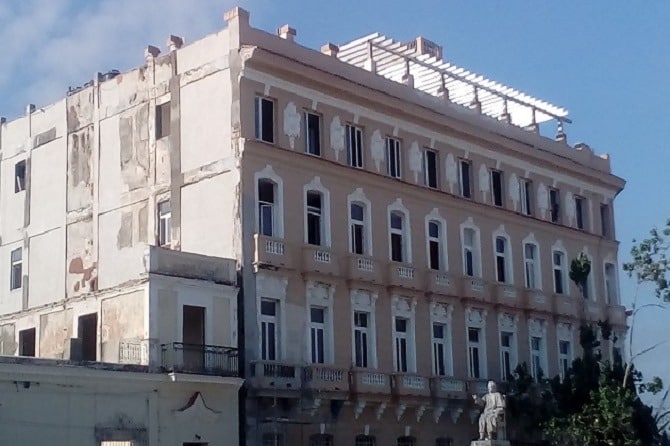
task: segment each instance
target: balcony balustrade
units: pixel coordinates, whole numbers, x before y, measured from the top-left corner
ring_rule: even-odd
[[[430,384],[432,397],[436,399],[463,399],[467,398],[466,386],[466,382],[463,380],[456,379],[452,377],[438,376],[430,378]]]
[[[336,255],[328,248],[320,246],[307,245],[302,248],[303,260],[303,271],[315,272],[325,274],[336,275],[336,276],[340,274],[340,270]]]
[[[391,390],[388,374],[374,371],[362,370],[353,369],[350,374],[351,376],[351,391],[358,394],[390,394]]]
[[[188,344],[177,342],[161,345],[161,363],[163,371],[179,373],[226,376],[234,377],[239,376],[238,359],[238,352],[237,348],[209,345]]]
[[[594,302],[593,300],[589,299],[585,299],[581,298],[583,301],[585,316],[588,319],[594,321],[603,321],[606,317],[606,309],[604,305],[598,302]]]
[[[627,320],[626,309],[624,306],[618,305],[608,305],[607,310],[608,318],[610,323],[616,325],[622,325],[620,326],[626,325]]]
[[[461,280],[462,286],[461,288],[463,296],[469,298],[483,302],[492,302],[492,297],[489,291],[489,287],[487,283],[484,279],[477,277],[463,276]]]
[[[402,373],[392,374],[392,391],[394,395],[399,396],[429,397],[431,393],[428,379],[419,375]]]
[[[552,313],[552,304],[547,296],[543,294],[541,290],[535,289],[525,289],[524,292],[527,307],[532,310],[540,312]]]
[[[316,391],[341,392],[349,392],[349,387],[348,370],[320,364],[315,364],[303,367],[303,375],[302,384],[304,389]]]
[[[479,396],[488,393],[488,380],[484,379],[474,379],[468,381],[467,385],[468,393],[471,394],[475,394]]]
[[[460,292],[460,281],[448,274],[443,272],[433,270],[429,270],[427,277],[427,290],[433,293],[452,296],[459,296]]]
[[[388,266],[389,285],[418,290],[423,289],[424,282],[421,279],[422,273],[409,264],[394,262],[390,262]]]
[[[301,385],[301,378],[299,372],[299,368],[292,364],[287,364],[271,361],[256,361],[251,363],[251,382],[252,386],[258,389],[296,390],[300,389]]]
[[[577,303],[576,299],[566,295],[562,294],[554,294],[552,297],[553,308],[553,312],[558,315],[568,317],[575,317],[578,313]]]
[[[351,255],[348,259],[349,266],[348,271],[350,279],[376,283],[382,283],[382,272],[379,263],[371,257],[356,255]]]
[[[292,255],[292,251],[283,239],[279,239],[258,234],[254,234],[255,246],[254,266],[268,266],[290,268],[294,267]]]
[[[524,294],[522,293],[513,285],[501,283],[497,283],[495,286],[495,296],[497,303],[505,306],[517,308],[523,308],[525,304]]]

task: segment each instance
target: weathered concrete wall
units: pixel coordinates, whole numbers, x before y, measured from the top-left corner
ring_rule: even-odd
[[[7,324],[3,325],[0,325],[0,354],[10,356],[16,354],[17,346],[15,340],[15,324]]]
[[[144,340],[145,324],[145,293],[143,289],[135,292],[101,300],[101,362],[119,362],[119,341],[124,340]]]
[[[44,314],[40,317],[39,336],[39,356],[45,358],[63,359],[66,349],[66,343],[69,343],[69,339],[76,336],[73,333],[73,313],[71,309]]]
[[[23,239],[24,216],[24,211],[26,191],[15,192],[15,164],[26,159],[26,154],[22,153],[10,158],[6,158],[3,153],[3,159],[0,165],[0,180],[1,188],[0,209],[2,213],[2,219],[0,219],[0,225],[2,232],[2,244],[15,242]]]
[[[30,202],[30,234],[32,235],[63,227],[65,223],[65,213],[67,162],[66,156],[67,152],[66,141],[65,137],[60,138],[34,149],[31,155]],[[60,261],[65,261],[63,256]]]
[[[4,314],[16,312],[21,310],[23,306],[22,288],[10,290],[11,251],[23,247],[23,240],[9,244],[3,244],[0,248],[0,271],[3,271],[0,275],[0,300],[0,314]],[[25,260],[25,252],[24,254],[24,262]]]
[[[35,307],[62,300],[65,296],[65,229],[61,227],[30,238],[29,270],[30,274],[28,307]]]

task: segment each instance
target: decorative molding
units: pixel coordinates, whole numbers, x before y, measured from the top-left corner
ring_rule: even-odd
[[[557,336],[559,340],[569,341],[572,342],[573,340],[573,331],[572,324],[565,322],[559,322],[556,329],[557,331]]]
[[[385,402],[381,402],[377,407],[375,414],[377,420],[380,420],[387,406],[387,403]]]
[[[528,321],[529,336],[543,337],[542,338],[546,337],[547,325],[546,321],[542,319],[530,318]]]
[[[479,328],[482,328],[486,326],[486,317],[488,312],[484,309],[471,307],[467,307],[465,312],[467,325],[468,326]]]
[[[357,400],[354,406],[354,415],[355,419],[358,419],[362,413],[366,405],[366,401],[364,400],[359,400],[361,399]]]
[[[479,179],[479,189],[483,196],[483,201],[487,203],[487,195],[490,190],[491,186],[489,176],[489,170],[483,162],[480,166],[478,174],[479,176],[478,181]]]
[[[439,405],[433,407],[433,418],[435,423],[438,424],[441,417],[446,407]]]
[[[381,134],[380,130],[376,129],[372,134],[370,144],[371,156],[375,164],[376,169],[378,173],[381,172],[381,167],[385,157],[385,143],[384,139]]]
[[[537,206],[540,213],[540,218],[545,219],[547,218],[547,211],[549,207],[549,197],[548,190],[546,186],[543,182],[540,182],[538,187],[537,194]]]
[[[375,303],[378,297],[378,293],[367,290],[357,289],[351,289],[351,300],[353,309],[363,310],[374,311]]]
[[[339,162],[340,152],[344,151],[345,147],[345,128],[342,124],[339,116],[334,116],[331,122],[330,129],[330,141],[331,147],[335,153],[336,161],[337,159]]]
[[[519,206],[520,194],[520,185],[519,180],[516,174],[512,173],[509,178],[508,183],[508,196],[510,200],[513,204],[514,211],[518,211]]]
[[[452,153],[448,153],[446,158],[445,165],[445,178],[448,185],[449,185],[450,193],[454,194],[455,187],[458,183],[458,166]]]
[[[453,309],[453,305],[435,301],[431,301],[430,306],[431,315],[433,320],[437,322],[445,323],[449,326],[451,324]]]
[[[453,423],[456,424],[458,421],[463,412],[463,408],[458,407],[460,408],[454,408],[450,409],[450,416]]]
[[[192,396],[186,406],[180,409],[174,411],[175,416],[180,417],[187,417],[200,420],[207,419],[211,421],[215,420],[220,416],[221,412],[212,409],[207,406],[200,392],[196,392]]]
[[[407,404],[399,403],[396,408],[395,414],[396,416],[397,421],[400,422],[401,419],[406,410],[407,406],[405,405]]]
[[[410,318],[414,315],[415,310],[417,303],[417,298],[411,298],[403,297],[396,295],[392,295],[392,311],[395,316],[400,316]]]
[[[573,193],[569,191],[565,194],[564,201],[565,214],[568,219],[568,225],[574,226],[576,217],[576,205]]]
[[[293,150],[295,147],[295,139],[300,136],[301,122],[301,116],[298,112],[295,103],[289,102],[286,106],[283,113],[284,117],[283,128],[285,135],[289,137],[290,147]]]
[[[517,326],[519,318],[518,314],[507,313],[499,313],[498,317],[499,327],[501,330],[512,331],[516,331]]]
[[[414,179],[415,183],[419,183],[419,174],[423,171],[422,166],[423,157],[417,141],[413,141],[410,147],[409,154],[409,169],[414,173]]]
[[[416,408],[416,422],[419,424],[428,406],[424,404],[420,405]]]
[[[335,291],[335,285],[311,280],[308,280],[306,286],[308,304],[330,307],[332,304]]]

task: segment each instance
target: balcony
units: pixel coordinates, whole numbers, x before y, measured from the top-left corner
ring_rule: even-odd
[[[533,311],[551,313],[552,311],[552,305],[548,298],[543,294],[541,290],[535,289],[525,289],[524,292],[527,307]]]
[[[573,317],[577,316],[578,311],[577,306],[576,308],[577,303],[574,298],[563,294],[553,294],[552,298],[553,304],[553,312],[558,315],[568,317]]]
[[[607,309],[608,319],[611,324],[616,325],[625,326],[627,321],[626,308],[620,305],[608,305]]]
[[[419,375],[399,373],[401,374],[392,374],[392,391],[395,396],[406,396],[425,397],[429,397],[431,393],[428,379]]]
[[[430,384],[432,397],[436,399],[467,399],[466,385],[465,381],[449,377],[437,376],[430,379]]]
[[[255,250],[254,265],[257,267],[262,266],[266,266],[286,268],[294,268],[291,250],[284,240],[266,236],[259,234],[254,234],[255,246]]]
[[[251,385],[257,389],[297,390],[300,390],[301,382],[298,367],[291,364],[286,364],[270,361],[256,361],[251,364]]]
[[[500,283],[495,284],[495,296],[497,303],[505,306],[517,308],[524,308],[524,297],[523,293],[520,293],[515,286],[508,284]]]
[[[473,394],[480,396],[484,394],[488,393],[488,380],[484,379],[474,379],[468,381],[467,386],[468,393]]]
[[[382,283],[381,272],[379,263],[370,257],[358,255],[351,255],[348,259],[348,271],[350,279],[376,283]]]
[[[388,266],[388,270],[389,284],[392,286],[402,287],[417,290],[422,290],[424,284],[420,277],[421,273],[410,264],[395,262],[390,262]]]
[[[590,320],[595,321],[601,321],[605,319],[606,309],[601,303],[595,302],[589,299],[584,299],[584,307],[585,317]]]
[[[433,270],[430,270],[427,275],[427,290],[433,293],[445,295],[456,296],[460,294],[458,289],[460,284],[458,280],[456,280],[451,276],[449,274]]]
[[[390,394],[389,374],[364,370],[352,370],[351,375],[351,391],[357,394],[378,394],[385,395]]]
[[[348,371],[345,369],[337,368],[324,365],[311,365],[303,368],[303,379],[302,384],[304,389],[320,392],[324,391],[329,392],[348,392],[349,388]]]
[[[308,245],[302,248],[303,271],[313,272],[338,276],[340,272],[337,258],[328,247]]]
[[[238,359],[238,351],[236,348],[208,345],[187,344],[175,342],[161,345],[161,361],[162,369],[167,372],[235,377],[239,376]]]
[[[462,288],[462,295],[465,297],[477,300],[483,302],[491,302],[492,300],[488,289],[489,287],[484,279],[477,277],[465,276],[461,278]]]

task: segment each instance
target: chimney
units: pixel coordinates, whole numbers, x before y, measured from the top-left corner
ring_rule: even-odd
[[[181,37],[173,35],[170,35],[167,41],[167,45],[170,51],[171,52],[179,49],[183,47],[184,43],[184,39]]]
[[[226,12],[224,15],[224,20],[228,23],[236,19],[241,23],[245,24],[247,27],[249,24],[249,12],[241,7],[236,7],[231,10]]]
[[[329,56],[336,57],[339,51],[339,46],[329,42],[321,47],[321,53],[322,53]]]
[[[159,56],[160,52],[161,52],[159,48],[155,46],[151,45],[148,45],[144,52],[145,60],[148,62],[153,59]]]
[[[277,30],[277,35],[283,39],[293,42],[295,37],[297,34],[296,30],[289,25],[285,24]]]

